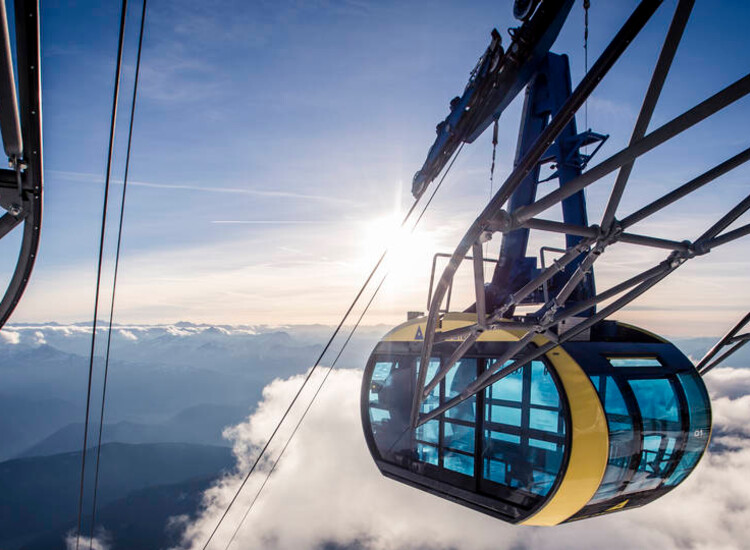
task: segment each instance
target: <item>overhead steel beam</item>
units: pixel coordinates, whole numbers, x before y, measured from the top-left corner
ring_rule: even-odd
[[[542,356],[556,347],[583,332],[640,296],[677,268],[683,262],[675,263],[668,259],[664,263],[669,267],[658,275],[641,283],[626,294],[591,317],[561,335],[558,341],[551,341],[516,360],[511,364],[494,373],[487,371],[481,375],[461,393],[428,413],[418,416],[416,426],[421,425],[435,418],[503,378],[534,360]],[[530,330],[519,342],[524,341],[524,348],[533,338],[536,334]],[[514,350],[519,346],[512,346]]]
[[[523,227],[538,230],[557,233],[574,235],[583,237],[596,238],[601,234],[596,226],[584,226],[536,218],[532,218],[523,223]]]
[[[676,189],[626,217],[620,221],[620,225],[624,230],[637,223],[677,201],[710,182],[750,160],[750,146],[743,151],[693,179],[686,183]]]
[[[481,332],[475,329],[466,339],[465,338],[451,355],[444,363],[429,383],[427,383],[423,392],[423,398],[426,398],[429,394],[447,375],[450,370],[463,356],[476,341]]]
[[[427,319],[421,357],[421,361],[426,364],[431,354],[439,312],[439,306],[452,282],[453,277],[463,258],[485,230],[499,218],[504,204],[530,171],[536,166],[542,156],[604,76],[650,18],[661,2],[656,0],[643,0],[607,47],[595,64],[571,94],[561,108],[491,200],[460,242],[443,273],[430,302],[431,306]],[[411,410],[411,425],[415,426],[418,419],[422,393],[425,386],[426,370],[422,370],[419,374]],[[565,189],[569,188],[571,184],[566,184]]]
[[[648,134],[644,138],[620,151],[586,172],[563,187],[552,192],[530,205],[519,209],[512,217],[511,228],[520,227],[525,222],[629,162],[646,153],[745,96],[750,92],[750,73],[743,77],[681,115]]]
[[[647,130],[667,76],[694,4],[694,0],[680,0],[667,33],[650,82],[631,136],[630,145],[642,139]],[[600,224],[605,233],[609,231],[615,219],[616,212],[634,165],[634,160],[623,165],[619,171]]]
[[[475,305],[477,317],[477,323],[483,330],[486,325],[486,301],[484,283],[484,268],[482,242],[478,242],[473,245],[473,260],[474,276],[475,298],[476,300]]]
[[[618,241],[630,244],[640,245],[650,247],[669,250],[674,250],[687,251],[690,247],[690,243],[677,241],[642,235],[628,233],[624,233],[619,236]]]
[[[606,290],[587,300],[579,302],[572,306],[566,308],[556,314],[553,320],[553,324],[558,323],[566,318],[572,317],[586,310],[595,305],[608,300],[630,288],[661,274],[668,268],[661,264],[652,268],[641,273]]]
[[[734,207],[714,224],[696,240],[696,247],[700,247],[701,244],[707,242],[716,237],[750,208],[750,195],[749,195]]]
[[[702,358],[695,367],[701,376],[723,361],[748,341],[742,340],[738,341],[734,348],[731,349],[715,361],[711,360],[725,347],[732,344],[737,333],[750,323],[750,311],[720,339]]]
[[[746,224],[736,229],[723,234],[710,240],[703,245],[703,251],[707,252],[717,247],[728,243],[748,235],[750,235],[750,224]]]
[[[708,365],[703,368],[699,373],[702,377],[709,372],[714,368],[725,361],[728,358],[738,351],[749,342],[745,339],[737,342],[729,349],[725,352],[719,357]]]

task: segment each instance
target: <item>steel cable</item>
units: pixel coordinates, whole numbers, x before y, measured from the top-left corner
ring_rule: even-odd
[[[90,540],[89,550],[92,550],[93,544],[97,500],[100,459],[102,440],[109,364],[115,300],[118,277],[126,196],[131,152],[134,120],[137,96],[140,66],[147,5],[147,0],[143,1],[133,88],[132,100],[130,108],[130,116],[123,181],[123,185],[120,208],[114,269],[105,358],[105,362],[98,437],[94,483]]]
[[[302,422],[308,413],[339,359],[343,353],[388,276],[388,271],[382,278],[346,339],[311,399],[291,433],[280,453],[277,457],[235,530],[229,542],[225,548],[227,550],[231,545],[262,491],[298,430]],[[441,186],[452,166],[464,145],[463,142],[459,147],[454,157],[443,176],[435,187],[431,195],[411,229],[410,234],[414,231],[424,215]]]
[[[98,257],[91,344],[89,363],[88,379],[84,426],[84,435],[82,447],[81,473],[78,508],[78,514],[76,540],[76,550],[79,548],[82,520],[85,474],[86,452],[88,441],[88,434],[94,357],[95,351],[97,320],[102,271],[109,191],[115,135],[117,109],[118,105],[124,39],[125,23],[127,8],[127,0],[122,0],[118,45],[112,108],[105,179],[101,228]]]
[[[267,440],[238,488],[203,546],[201,550],[206,550],[208,546],[242,491],[250,477],[257,467],[288,415],[341,329],[344,323],[359,300],[382,263],[389,250],[388,246],[383,252],[372,269],[339,323],[313,366],[309,370],[302,383],[284,412],[273,431]],[[413,232],[437,193],[458,157],[463,147],[463,142],[457,150],[421,212],[411,230]],[[413,203],[399,227],[404,227],[414,211],[424,193],[422,193]],[[358,325],[355,326],[346,342],[347,342]],[[381,281],[375,293],[380,289]]]

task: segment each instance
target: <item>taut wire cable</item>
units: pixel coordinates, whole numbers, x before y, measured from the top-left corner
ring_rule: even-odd
[[[262,448],[242,482],[222,514],[219,520],[201,549],[206,550],[222,523],[252,474],[255,470],[268,449],[268,448],[315,371],[348,317],[384,260],[390,249],[386,248],[372,269],[328,341],[313,367],[309,371],[271,434]],[[458,157],[463,147],[463,142],[456,152],[412,228],[412,232],[421,219],[434,198]],[[399,227],[404,227],[414,211],[424,193],[423,193],[414,201]]]
[[[101,403],[94,483],[90,540],[89,550],[92,550],[94,534],[100,464],[100,459],[102,440],[109,364],[115,300],[118,277],[126,196],[130,162],[134,120],[137,96],[140,66],[147,4],[147,0],[143,0],[142,9],[132,99],[130,110],[130,117],[123,182],[118,229],[113,279],[105,358],[104,376]]]
[[[109,191],[114,144],[117,109],[118,104],[124,40],[125,22],[127,10],[127,0],[122,0],[118,46],[109,137],[109,141],[104,190],[100,240],[98,257],[91,344],[89,364],[87,392],[85,412],[84,433],[82,448],[81,473],[78,509],[78,514],[76,540],[76,550],[79,550],[82,520],[85,474],[86,454],[88,439],[88,434],[93,368],[95,349],[98,308],[101,282]]]

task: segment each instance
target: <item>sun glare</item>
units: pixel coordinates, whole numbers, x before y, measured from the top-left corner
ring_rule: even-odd
[[[412,231],[410,224],[402,228],[401,223],[403,218],[400,213],[387,216],[382,216],[365,223],[363,229],[364,256],[366,261],[371,265],[378,259],[384,250],[389,249],[383,264],[384,272],[388,271],[388,279],[391,284],[395,283],[405,288],[429,276],[430,263],[438,247],[437,239],[430,231],[420,227]]]

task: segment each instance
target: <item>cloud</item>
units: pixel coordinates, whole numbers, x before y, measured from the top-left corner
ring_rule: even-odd
[[[750,394],[750,369],[744,368],[738,368],[725,367],[712,370],[706,376],[706,382],[714,400],[721,398],[727,398],[733,400],[741,397]]]
[[[750,525],[746,519],[750,504],[750,442],[740,436],[725,440],[722,452],[710,452],[687,481],[670,494],[643,508],[553,528],[515,527],[380,476],[371,459],[362,435],[359,417],[359,390],[361,371],[334,371],[240,531],[232,548],[315,549],[330,545],[374,550],[439,549],[519,549],[532,548],[579,549],[584,539],[588,548],[606,547],[613,550],[652,547],[663,549],[740,549],[750,540]],[[180,517],[184,530],[181,549],[201,549],[258,449],[263,444],[303,379],[299,376],[286,380],[276,380],[265,389],[262,403],[248,420],[224,433],[233,440],[239,473],[227,476],[204,494],[204,509],[193,522]],[[716,369],[709,381],[717,402],[716,429],[725,430],[741,418],[747,419],[747,398],[734,394],[732,380],[750,381],[739,369]],[[250,481],[215,536],[210,548],[224,548],[269,468],[267,461]],[[288,422],[270,448],[269,457],[276,457],[291,428]],[[320,379],[313,376],[312,388]],[[291,415],[299,415],[299,406]]]
[[[123,329],[122,329],[120,330],[119,331],[120,335],[124,338],[131,341],[137,341],[138,337],[131,331]]]
[[[4,330],[0,330],[0,337],[4,344],[9,344],[16,345],[20,343],[20,332],[11,331],[6,329]]]
[[[110,535],[105,531],[101,530],[93,539],[85,536],[80,536],[78,540],[78,548],[83,549],[87,548],[91,550],[110,550],[112,541]],[[77,538],[71,531],[65,538],[66,550],[76,550],[77,546],[76,544]]]
[[[213,184],[187,183],[165,183],[146,181],[129,180],[128,185],[138,187],[160,189],[176,191],[190,191],[208,193],[248,195],[258,197],[272,199],[289,199],[303,201],[318,201],[339,204],[353,204],[351,200],[338,197],[288,191],[281,191],[273,189],[260,189],[245,186],[245,182],[239,182],[237,186],[217,186]],[[103,176],[99,174],[58,170],[50,170],[49,173],[65,181],[80,183],[103,184]],[[124,181],[113,179],[112,184],[122,185]]]

